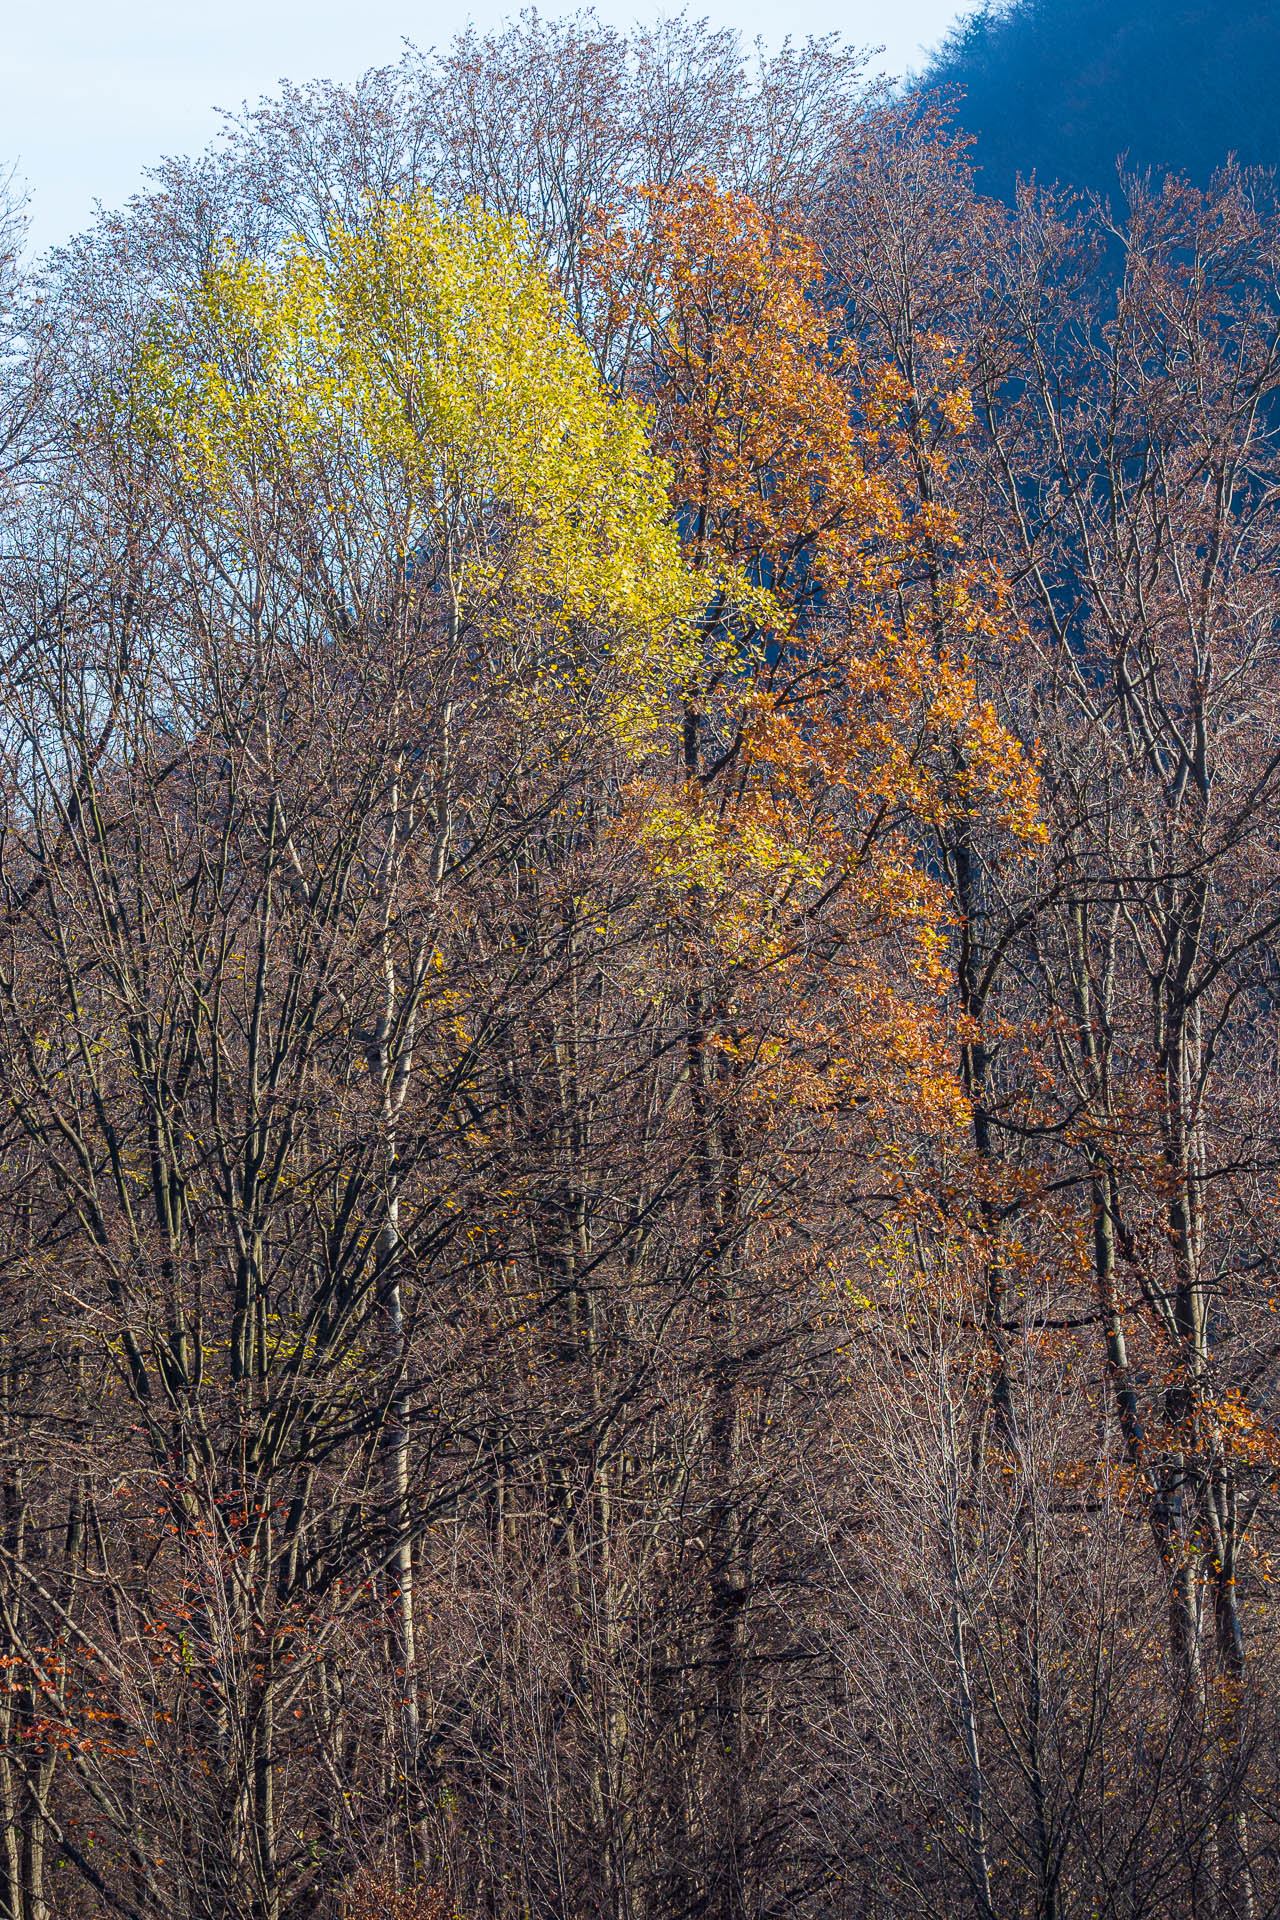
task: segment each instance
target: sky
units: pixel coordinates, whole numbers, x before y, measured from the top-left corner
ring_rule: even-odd
[[[95,199],[116,207],[142,184],[142,169],[164,154],[197,152],[217,135],[218,111],[270,93],[279,77],[347,79],[399,57],[405,38],[424,48],[447,44],[468,21],[485,30],[519,9],[520,0],[453,0],[426,9],[410,0],[220,0],[217,6],[185,0],[11,0],[0,47],[0,175],[14,162],[30,194],[31,240],[38,249],[58,242],[88,223]],[[854,45],[886,48],[877,65],[894,74],[917,67],[953,17],[955,0],[784,0],[692,0],[688,11],[776,46],[784,31],[796,39],[837,31]],[[624,30],[637,16],[637,0],[598,0],[596,11]],[[553,16],[576,8],[545,0],[540,11]]]

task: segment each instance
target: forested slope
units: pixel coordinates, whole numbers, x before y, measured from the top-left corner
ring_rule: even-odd
[[[4,296],[24,344],[0,369],[0,1915],[34,1920],[1263,1920],[1280,1910],[1280,661],[1280,224],[1264,183],[1131,195],[1121,230],[1057,200],[984,201],[944,120],[861,89],[859,64],[812,45],[748,69],[732,41],[680,20],[644,37],[532,18],[361,80],[285,89]]]
[[[1012,5],[983,7],[962,19],[929,65],[922,84],[957,90],[961,122],[978,139],[974,153],[982,190],[1009,198],[1018,176],[1111,192],[1116,184],[1116,160],[1124,155],[1129,169],[1183,172],[1203,186],[1233,153],[1244,165],[1280,165],[1280,11],[1263,0],[1216,7],[1196,0],[1014,0]]]

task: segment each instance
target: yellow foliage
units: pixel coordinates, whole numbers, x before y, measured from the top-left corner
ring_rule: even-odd
[[[388,536],[393,559],[411,575],[431,571],[457,620],[501,625],[536,616],[544,633],[579,619],[606,623],[634,647],[675,639],[690,608],[690,583],[670,514],[667,465],[652,451],[637,407],[607,393],[522,229],[473,205],[449,216],[421,202],[375,204],[359,228],[334,227],[325,253],[296,244],[279,263],[258,262],[226,247],[186,310],[173,310],[155,333],[143,368],[143,400],[160,438],[175,450],[191,480],[249,529],[264,498],[303,507],[322,543],[325,527],[371,526]]]

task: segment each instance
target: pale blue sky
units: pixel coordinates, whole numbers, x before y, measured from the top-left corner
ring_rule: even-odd
[[[397,59],[405,37],[424,47],[447,43],[468,19],[487,29],[518,9],[502,0],[449,0],[433,7],[402,0],[224,0],[197,8],[176,0],[10,0],[0,46],[0,170],[15,160],[31,192],[32,238],[40,247],[57,242],[88,221],[95,198],[116,206],[140,185],[141,169],[164,153],[195,151],[212,139],[220,125],[215,111],[267,93],[279,77],[350,79],[368,67]],[[688,11],[775,45],[781,37],[840,32],[855,45],[885,44],[884,67],[895,73],[917,65],[954,15],[953,0],[693,0]],[[624,29],[645,9],[634,0],[600,0],[597,12]],[[540,10],[552,15],[575,10],[552,1]]]

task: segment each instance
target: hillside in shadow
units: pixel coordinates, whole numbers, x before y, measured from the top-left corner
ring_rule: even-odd
[[[1205,183],[1232,153],[1247,166],[1280,162],[1280,7],[1265,0],[1212,5],[1203,0],[1017,0],[1009,7],[985,7],[960,21],[935,55],[922,83],[962,92],[959,117],[975,137],[980,184],[989,192],[1009,197],[1019,175],[1108,191],[1115,181],[1117,158],[1126,156],[1129,169],[1177,170]]]

